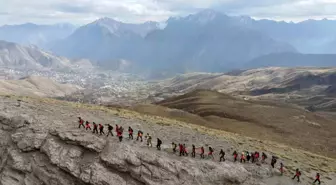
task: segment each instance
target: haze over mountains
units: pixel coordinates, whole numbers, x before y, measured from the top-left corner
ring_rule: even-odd
[[[23,46],[12,42],[0,41],[0,67],[16,68],[17,69],[28,70],[32,69],[37,70],[51,69],[56,70],[60,70],[69,69],[74,66],[76,62],[81,62],[79,61],[72,61],[66,58],[53,55],[52,53],[46,52],[36,47],[32,46]]]
[[[35,44],[58,55],[73,58],[86,58],[91,60],[102,67],[112,69],[122,69],[123,71],[149,74],[155,77],[166,75],[193,71],[220,72],[241,68],[250,68],[268,66],[283,66],[287,67],[307,65],[312,66],[335,66],[336,55],[323,55],[327,54],[336,54],[336,21],[330,20],[309,20],[298,23],[279,22],[268,20],[255,20],[246,16],[230,16],[211,10],[206,10],[184,17],[172,18],[168,19],[163,29],[158,22],[148,22],[141,24],[134,24],[124,23],[108,18],[103,18],[78,28],[74,32],[74,26],[68,25],[40,26],[31,24],[0,27],[0,39],[26,44]],[[309,54],[315,55],[304,55],[300,53]],[[308,57],[310,62],[306,63]]]
[[[5,25],[0,27],[0,40],[5,40],[10,42],[14,42],[27,45],[36,45],[43,48],[49,43],[57,40],[65,38],[71,34],[76,28],[74,25],[68,24],[45,25],[38,25],[31,23],[28,23],[20,25]]]

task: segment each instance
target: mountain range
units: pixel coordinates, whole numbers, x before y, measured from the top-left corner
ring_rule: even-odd
[[[30,45],[35,45],[44,48],[46,47],[48,43],[61,39],[65,38],[71,34],[76,28],[76,26],[69,24],[42,25],[39,25],[31,23],[25,23],[27,24],[15,25],[5,25],[0,27],[0,40],[5,40],[9,42],[13,42],[21,44]]]
[[[32,43],[59,55],[71,58],[88,58],[104,68],[116,69],[121,68],[125,71],[147,73],[156,76],[194,71],[221,72],[239,68],[269,66],[284,66],[288,67],[306,65],[305,60],[311,56],[306,54],[313,54],[314,62],[310,62],[308,65],[324,66],[326,62],[328,66],[333,65],[334,55],[323,55],[336,53],[334,49],[336,45],[336,21],[328,20],[309,20],[298,23],[289,22],[280,22],[269,20],[256,20],[246,16],[228,16],[222,13],[211,10],[205,10],[198,13],[183,17],[173,17],[168,19],[163,29],[158,22],[148,22],[141,24],[124,23],[108,18],[102,18],[76,29],[71,25],[65,25],[41,26],[29,24],[16,26],[6,26],[0,27],[0,39],[9,40],[23,44]],[[29,27],[33,30],[37,27],[39,31],[31,31],[35,34],[25,30]],[[54,34],[50,35],[48,31],[41,31],[45,27],[49,28],[44,30],[53,30]],[[12,38],[15,33],[24,33],[19,36]],[[9,28],[18,30],[12,33]]]
[[[0,67],[14,68],[16,69],[31,70],[29,69],[37,70],[35,69],[44,70],[48,69],[57,70],[63,70],[79,68],[75,65],[80,64],[90,63],[91,62],[85,62],[85,60],[70,60],[64,57],[56,56],[49,52],[44,51],[36,47],[31,45],[29,46],[25,46],[10,42],[2,41],[0,39]]]
[[[281,41],[286,42],[294,46],[299,52],[307,54],[325,54],[336,53],[336,49],[331,49],[330,46],[336,47],[336,21],[334,20],[322,19],[324,20],[308,20],[301,22],[297,23],[289,22],[280,22],[268,20],[255,20],[248,17],[239,17],[235,19],[240,19],[240,22],[244,24],[246,27],[257,30],[262,33],[268,35],[274,39]]]
[[[125,24],[106,18],[100,19],[94,22],[79,28],[71,35],[51,47],[51,50],[58,54],[70,57],[83,57],[100,61],[101,65],[106,65],[105,63],[117,62],[122,59],[130,62],[134,68],[150,71],[171,71],[175,72],[196,71],[219,71],[227,69],[229,65],[246,62],[256,57],[272,53],[283,52],[296,52],[296,49],[289,44],[284,42],[278,41],[253,29],[248,28],[226,15],[211,10],[207,10],[199,13],[182,18],[170,18],[167,22],[165,29],[160,29],[157,23],[147,23],[139,25]],[[144,30],[144,26],[148,34],[144,34],[138,30]]]
[[[51,50],[58,54],[74,58],[88,58],[94,60],[111,62],[111,60],[117,60],[125,58],[129,59],[134,55],[137,48],[141,46],[140,42],[143,42],[144,36],[149,32],[158,28],[158,24],[154,22],[149,22],[142,24],[126,24],[107,18],[103,18],[79,28],[72,34],[68,37],[52,45]]]

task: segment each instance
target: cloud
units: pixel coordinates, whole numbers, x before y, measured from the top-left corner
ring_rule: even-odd
[[[203,9],[211,8],[231,15],[248,15],[259,18],[265,18],[291,20],[298,20],[312,18],[335,18],[336,14],[336,0],[70,0],[31,0],[27,1],[19,0],[0,0],[0,24],[11,24],[28,22],[32,22],[50,24],[61,22],[69,22],[79,24],[84,24],[101,17],[109,17],[128,22],[161,21],[165,20],[171,16],[182,16],[199,11]]]

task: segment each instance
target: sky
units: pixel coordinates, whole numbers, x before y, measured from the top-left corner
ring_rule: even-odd
[[[69,23],[80,25],[88,23],[102,17],[109,17],[120,21],[134,23],[139,23],[147,21],[163,21],[172,16],[183,16],[197,12],[203,9],[213,9],[229,15],[247,15],[259,19],[263,18],[277,20],[292,21],[296,22],[309,19],[321,19],[325,18],[332,19],[336,19],[336,0],[0,0],[0,25],[9,24],[20,24],[29,22],[33,23],[42,24]]]

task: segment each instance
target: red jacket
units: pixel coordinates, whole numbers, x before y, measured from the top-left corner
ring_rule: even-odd
[[[122,132],[118,131],[117,134],[118,137],[122,136]]]
[[[179,145],[179,150],[182,151],[183,151],[183,145]]]

